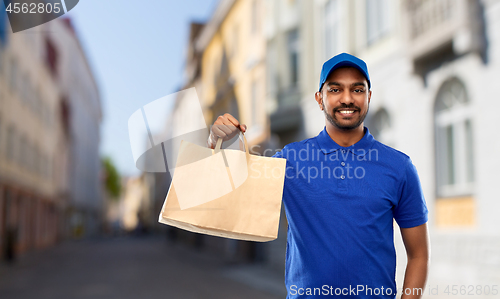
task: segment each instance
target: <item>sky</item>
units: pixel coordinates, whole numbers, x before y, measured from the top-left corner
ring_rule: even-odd
[[[136,168],[131,149],[128,131],[128,119],[138,109],[155,100],[178,91],[183,82],[183,70],[189,30],[189,22],[194,21],[207,21],[215,8],[217,0],[118,0],[80,0],[77,6],[65,15],[71,18],[99,87],[103,112],[103,119],[101,127],[101,155],[111,157],[121,174],[126,176],[137,175],[141,172]]]

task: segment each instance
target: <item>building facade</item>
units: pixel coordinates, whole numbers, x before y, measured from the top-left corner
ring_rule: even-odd
[[[61,109],[65,111],[68,127],[69,148],[67,154],[69,158],[67,178],[67,186],[68,204],[66,208],[66,219],[70,219],[66,226],[70,232],[79,236],[92,235],[99,231],[103,217],[102,213],[103,205],[101,182],[101,162],[99,154],[100,134],[100,126],[102,119],[101,101],[98,87],[80,42],[69,18],[47,23],[51,33],[51,37],[57,53],[57,82],[60,92]]]
[[[495,211],[499,205],[493,181],[498,177],[493,170],[500,160],[487,153],[500,149],[495,137],[494,113],[500,106],[494,99],[495,91],[484,87],[495,84],[500,69],[498,63],[500,57],[498,16],[500,12],[500,1],[439,0],[435,1],[387,0],[373,1],[315,0],[313,8],[314,29],[308,33],[314,37],[314,42],[301,41],[302,45],[315,45],[314,54],[322,60],[314,64],[314,82],[308,83],[307,96],[303,98],[303,109],[313,102],[314,106],[304,110],[308,137],[317,135],[325,124],[317,121],[321,113],[313,101],[322,62],[338,53],[347,52],[359,56],[368,63],[373,92],[366,124],[377,139],[408,154],[412,159],[418,170],[430,213],[429,225],[431,234],[432,258],[429,287],[472,284],[490,285],[499,281],[498,263],[500,256],[500,223]],[[402,285],[406,256],[396,224],[395,232],[398,255],[398,286]]]
[[[86,230],[83,225],[73,231],[69,230],[68,211],[74,207],[79,197],[75,193],[78,187],[88,193],[100,189],[98,183],[100,168],[97,154],[99,127],[101,117],[99,97],[89,69],[80,70],[87,67],[85,57],[80,48],[65,48],[64,39],[75,45],[79,43],[73,31],[63,19],[54,21],[13,35],[7,23],[0,45],[0,242],[3,255],[8,259],[18,253],[51,245],[72,233],[80,234]],[[92,203],[94,207],[99,208],[99,193],[89,194],[83,201]],[[92,171],[88,171],[84,180],[74,174],[92,166]],[[76,163],[78,155],[86,157],[84,162]],[[80,117],[85,119],[85,123],[75,123]],[[76,106],[93,105],[91,109]],[[82,135],[91,137],[80,141]],[[74,153],[77,147],[80,154]]]
[[[51,65],[51,43],[45,34],[7,34],[5,42],[0,47],[0,74],[1,135],[1,190],[0,194],[1,202],[0,224],[1,240],[4,254],[8,255],[53,244],[61,235],[59,230],[63,221],[61,208],[64,200],[59,192],[61,185],[57,178],[64,173],[58,160],[59,153],[69,146],[60,134],[64,129],[64,124],[60,121],[59,100],[59,92]]]

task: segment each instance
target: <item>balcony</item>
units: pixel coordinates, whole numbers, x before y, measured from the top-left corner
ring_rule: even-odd
[[[407,22],[408,42],[408,48],[415,65],[418,66],[416,71],[419,72],[418,68],[426,68],[426,64],[433,64],[433,61],[442,61],[471,52],[475,52],[482,53],[484,49],[484,35],[482,11],[480,1],[466,0],[406,0],[404,7]]]
[[[271,131],[274,133],[280,133],[299,129],[301,125],[303,120],[302,113],[300,106],[300,93],[297,88],[288,89],[282,90],[277,94],[277,98],[278,102],[277,109],[270,115],[270,119]]]

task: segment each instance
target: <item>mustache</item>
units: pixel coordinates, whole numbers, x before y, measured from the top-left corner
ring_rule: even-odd
[[[339,106],[334,108],[333,111],[334,112],[336,112],[341,109],[353,109],[358,111],[362,110],[357,106],[356,106],[353,104],[349,105],[343,104]]]

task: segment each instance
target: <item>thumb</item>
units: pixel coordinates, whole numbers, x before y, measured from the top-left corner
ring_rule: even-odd
[[[242,124],[241,123],[240,127],[242,131],[242,132],[246,132],[247,128],[246,125]]]

